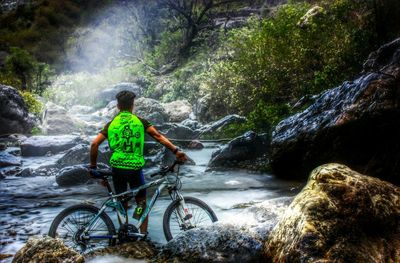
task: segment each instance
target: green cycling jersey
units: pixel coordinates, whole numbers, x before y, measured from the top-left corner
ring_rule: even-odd
[[[137,116],[127,111],[122,111],[111,122],[108,129],[108,139],[110,147],[112,151],[112,155],[110,159],[110,166],[116,168],[137,170],[142,168],[145,162],[143,154],[144,142],[144,126]]]

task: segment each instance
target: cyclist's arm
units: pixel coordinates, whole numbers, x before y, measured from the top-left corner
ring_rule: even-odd
[[[106,138],[102,133],[99,133],[96,138],[92,141],[90,151],[90,166],[92,167],[96,167],[97,163],[98,150],[99,146]]]
[[[149,126],[146,130],[147,133],[157,141],[166,147],[173,152],[174,152],[177,147],[167,138],[158,132],[156,128],[153,126]],[[187,160],[186,154],[181,151],[179,151],[176,153],[176,157],[183,160]]]

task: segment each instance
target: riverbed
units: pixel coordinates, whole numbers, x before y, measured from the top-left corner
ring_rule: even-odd
[[[206,171],[207,165],[212,153],[221,145],[206,142],[204,150],[188,150],[187,153],[197,164],[182,166],[180,174],[183,186],[181,191],[184,196],[191,196],[199,198],[206,202],[215,212],[220,222],[242,225],[255,225],[259,223],[257,218],[248,208],[266,200],[286,201],[298,193],[302,187],[301,183],[281,180],[269,174],[237,170],[213,171]],[[54,176],[48,177],[39,176],[33,177],[21,177],[9,176],[0,181],[0,236],[1,240],[0,253],[5,254],[14,254],[30,236],[47,234],[50,225],[55,216],[63,209],[71,205],[86,201],[94,202],[99,206],[107,196],[107,192],[101,185],[94,183],[70,187],[60,187],[56,184]],[[162,228],[162,219],[164,212],[170,201],[169,195],[165,193],[158,200],[150,215],[149,230],[149,235],[152,240],[161,243],[166,243]],[[23,158],[22,168],[36,168],[43,165],[54,163],[61,155]],[[116,222],[116,216],[111,213],[114,222]],[[12,258],[8,258],[5,262],[10,262]],[[153,193],[149,190],[148,197]],[[128,214],[133,214],[131,208]],[[149,169],[155,170],[156,166]],[[144,170],[149,174],[149,170]]]

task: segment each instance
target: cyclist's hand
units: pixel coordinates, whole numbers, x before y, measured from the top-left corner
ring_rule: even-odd
[[[177,161],[178,160],[182,162],[186,162],[188,159],[187,155],[182,151],[178,151],[176,154]]]

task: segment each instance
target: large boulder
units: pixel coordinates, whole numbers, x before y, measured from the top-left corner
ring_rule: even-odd
[[[21,164],[21,162],[20,158],[17,157],[4,151],[0,151],[0,169],[1,167],[16,166],[20,166]]]
[[[148,260],[152,258],[156,255],[158,251],[154,244],[149,242],[141,241],[135,241],[137,242],[132,242],[104,248],[98,249],[86,255],[86,259],[93,259],[94,262],[97,256],[108,256],[112,255],[124,258],[127,262],[133,262],[126,259],[148,259]]]
[[[269,238],[264,247],[266,262],[400,262],[400,189],[392,184],[360,174],[343,165],[337,164],[328,164],[317,168],[313,171],[307,184],[302,191],[294,200],[278,223],[270,233]]]
[[[82,165],[73,165],[75,166],[71,166],[65,167],[59,171],[55,178],[58,185],[62,187],[66,187],[84,184],[88,182],[91,179],[89,175],[89,171],[88,168]]]
[[[123,90],[126,90],[134,92],[137,97],[141,97],[141,91],[140,87],[136,84],[135,83],[123,82],[124,83],[119,83],[109,88],[102,91],[98,94],[98,101],[99,105],[103,105],[104,106],[106,105],[111,101],[116,99],[117,92],[118,93]]]
[[[210,106],[212,102],[212,98],[210,94],[207,94],[199,99],[193,108],[194,112],[195,115],[198,120],[204,123],[210,122],[210,121],[214,119],[214,115],[210,112]]]
[[[83,263],[84,259],[82,255],[65,246],[60,239],[54,239],[50,237],[46,236],[47,237],[33,237],[29,238],[27,242],[16,254],[12,262],[15,263],[46,262],[62,263]]]
[[[35,118],[29,115],[28,109],[23,99],[17,90],[12,87],[0,84],[0,135],[4,134],[17,133],[30,133],[32,129],[36,125]]]
[[[199,133],[186,126],[176,123],[173,124],[164,125],[164,127],[160,129],[166,137],[170,139],[187,140],[197,138],[198,134]]]
[[[108,121],[110,121],[117,115],[119,111],[117,107],[117,100],[112,100],[114,101],[111,101],[103,108],[97,111],[92,114],[93,117],[91,118],[95,118],[97,117],[102,118],[102,121],[100,121],[104,124]]]
[[[322,93],[309,108],[280,122],[273,132],[271,147],[271,167],[277,175],[292,177],[305,177],[314,167],[327,162],[341,162],[356,170],[396,183],[400,185],[400,141],[398,137],[400,133],[400,87],[398,79],[400,78],[400,39],[397,39],[371,54],[364,66],[363,75],[354,81],[345,82],[340,86]]]
[[[69,149],[73,147],[81,142],[81,138],[79,136],[69,135],[57,135],[53,136],[33,136],[28,138],[21,143],[21,156],[41,156],[45,155],[50,152],[51,154],[55,154]]]
[[[256,159],[260,157],[267,160],[266,154],[268,153],[269,137],[267,134],[258,134],[252,131],[248,131],[243,135],[236,138],[231,141],[226,145],[214,152],[213,151],[212,157],[208,165],[209,168],[220,168],[224,167],[229,168],[248,168],[247,161],[254,164]]]
[[[188,231],[174,239],[162,247],[161,251],[155,259],[156,262],[197,262],[260,262],[261,256],[262,242],[246,231],[243,231],[237,226],[222,224],[218,224],[205,228],[199,228]]]
[[[147,98],[140,98],[136,100],[135,101],[134,113],[138,115],[138,116],[146,119],[155,125],[160,125],[169,120],[169,118],[163,105],[158,101],[153,99]]]
[[[184,120],[180,123],[180,124],[188,127],[194,130],[199,129],[200,129],[202,125],[197,121],[189,118]]]
[[[56,163],[59,167],[63,167],[81,164],[88,164],[90,160],[90,146],[86,144],[78,144],[72,148],[67,151]],[[111,151],[110,151],[107,146],[107,149],[103,147],[98,149],[98,156],[97,160],[99,163],[103,163],[108,164],[109,160],[111,156]]]
[[[192,112],[192,107],[190,103],[186,100],[179,100],[168,103],[162,104],[164,107],[169,117],[169,121],[174,122],[181,122],[188,118]]]
[[[47,102],[45,106],[45,110],[44,115],[42,121],[42,129],[45,134],[53,135],[68,134],[79,130],[74,121],[71,117],[67,112],[67,110],[63,107],[55,104],[51,102]]]
[[[200,136],[211,135],[212,137],[213,133],[222,131],[223,129],[232,124],[238,124],[246,122],[247,119],[245,117],[234,114],[232,115],[228,115],[216,121],[209,124],[205,125],[198,130],[200,132]]]

